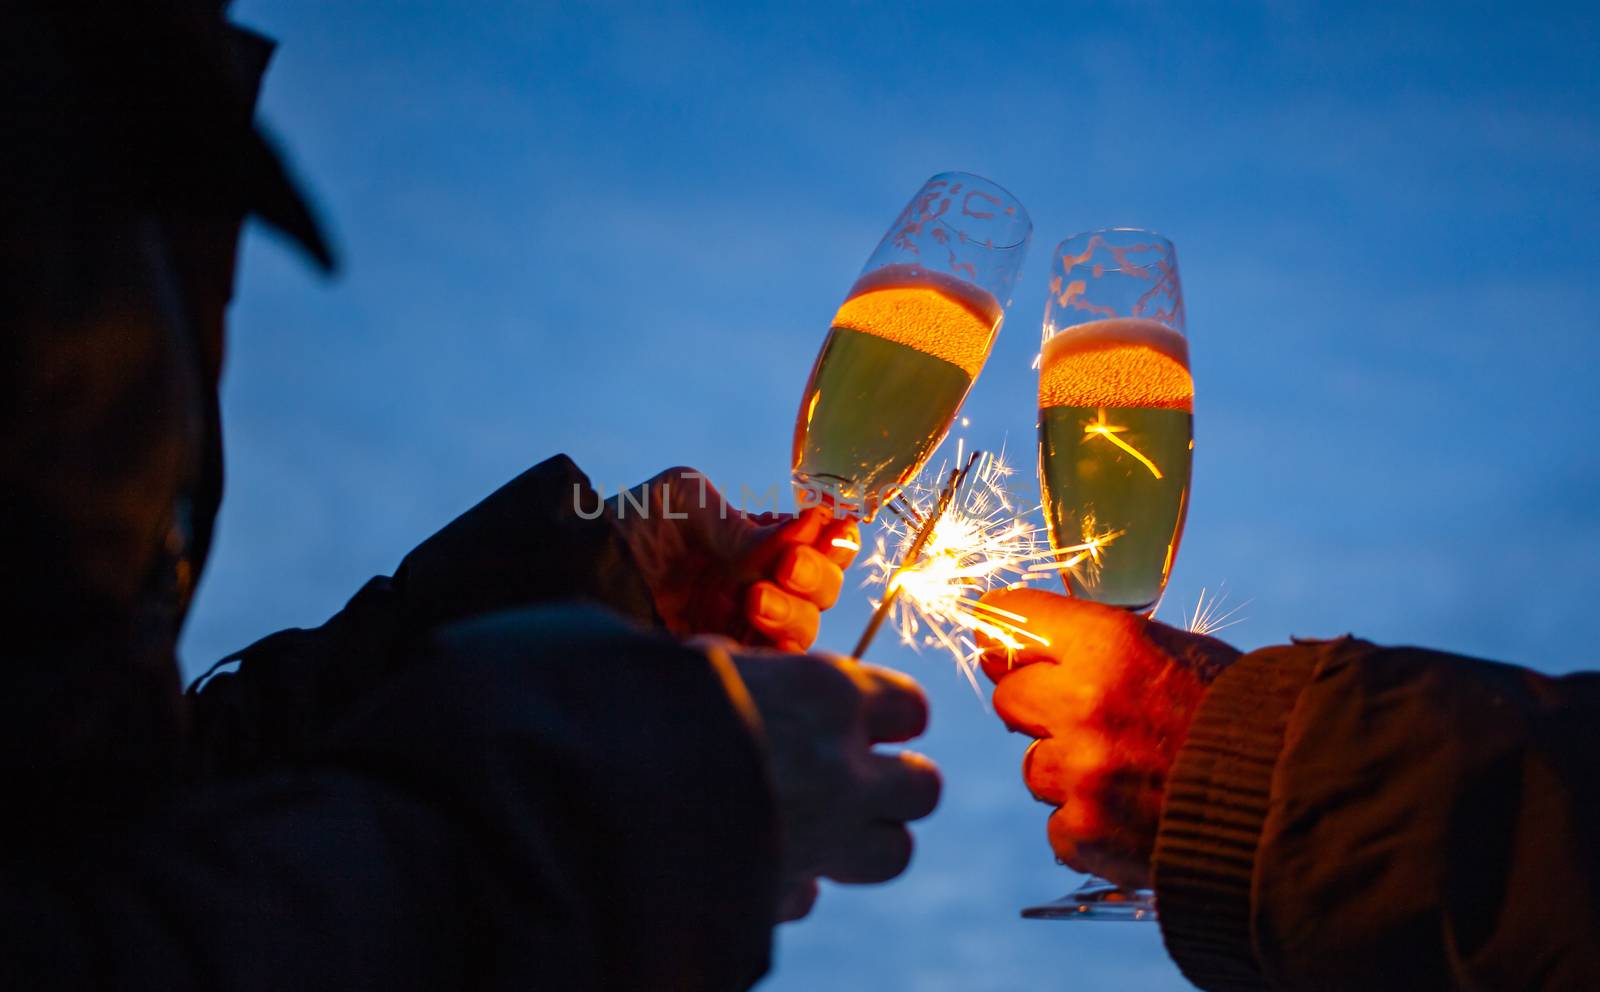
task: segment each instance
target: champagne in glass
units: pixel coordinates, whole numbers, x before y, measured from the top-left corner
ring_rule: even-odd
[[[1061,574],[1071,594],[1140,612],[1152,611],[1163,592],[1182,533],[1192,461],[1192,384],[1184,336],[1154,319],[1113,317],[1089,321],[1061,331],[1045,343],[1041,357],[1039,406],[1040,480],[1051,543],[1065,561],[1079,560]],[[1104,541],[1084,558],[1080,552],[1061,550]]]
[[[1076,235],[1057,246],[1045,314],[1039,385],[1039,476],[1051,544],[1069,594],[1149,615],[1159,603],[1180,543],[1187,506],[1193,447],[1193,387],[1175,250],[1167,239],[1146,230],[1112,229]],[[1062,900],[1025,910],[1022,915],[1037,918],[1154,920],[1153,893],[1125,891],[1101,879],[1093,879]]]
[[[1014,197],[989,181],[965,173],[945,173],[928,180],[890,228],[836,313],[803,395],[794,436],[792,472],[802,502],[830,504],[838,513],[870,520],[880,506],[913,477],[945,437],[972,384],[983,367],[1001,323],[1031,235],[1031,221]]]

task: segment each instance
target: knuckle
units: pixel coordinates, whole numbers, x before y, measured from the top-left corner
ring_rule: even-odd
[[[914,685],[906,689],[900,690],[900,704],[906,710],[906,732],[909,737],[921,736],[928,728],[931,712],[927,697],[919,687]]]
[[[911,862],[914,851],[914,842],[910,831],[902,826],[894,826],[883,831],[877,854],[876,866],[883,880],[891,879],[903,873]]]
[[[795,621],[799,630],[810,633],[808,640],[815,638],[820,626],[820,612],[817,605],[807,600],[801,599],[796,604]]]
[[[931,759],[917,753],[907,752],[902,757],[902,762],[908,767],[914,798],[909,819],[918,819],[930,815],[937,807],[943,792],[942,773]]]

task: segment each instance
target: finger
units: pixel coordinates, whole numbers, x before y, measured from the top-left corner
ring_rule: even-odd
[[[784,591],[774,583],[764,580],[751,584],[746,596],[746,614],[752,625],[774,643],[794,642],[804,648],[815,641],[820,623],[819,611],[814,604]]]
[[[1132,888],[1146,886],[1149,882],[1149,857],[1138,841],[1120,842],[1107,832],[1096,813],[1082,804],[1070,804],[1052,813],[1047,826],[1051,849],[1059,859],[1077,871],[1098,875],[1120,885]]]
[[[819,896],[819,885],[815,878],[803,880],[787,887],[780,899],[779,922],[791,922],[802,918],[809,914]]]
[[[997,683],[1013,671],[1026,665],[1056,660],[1046,647],[1025,642],[1002,643],[983,631],[974,631],[974,639],[982,652],[979,659],[984,673],[992,682]]]
[[[974,630],[974,639],[981,652],[979,660],[985,675],[996,684],[1009,673],[1026,665],[1057,660],[1056,650],[1046,639],[1034,634],[1023,625],[1028,619],[1023,615],[989,605],[986,617],[995,622],[1004,622],[1019,625],[1020,631],[1006,633],[1004,641],[984,630]]]
[[[784,544],[814,544],[832,518],[825,507],[811,507],[802,510],[778,530],[775,540]]]
[[[821,610],[829,609],[837,601],[843,581],[843,573],[837,565],[822,553],[808,545],[793,545],[786,550],[774,573],[774,577],[784,589],[808,600]]]
[[[895,754],[875,753],[870,755],[866,778],[868,785],[863,800],[863,806],[874,818],[901,822],[922,819],[936,810],[942,789],[942,779],[937,767],[931,759],[915,752],[906,751]]]
[[[1151,778],[1146,774],[1130,770],[1103,771],[1084,776],[1075,793],[1052,814],[1049,827],[1054,847],[1059,839],[1070,842],[1081,859],[1112,856],[1147,862],[1159,821],[1160,794],[1150,790]],[[1101,871],[1096,865],[1089,870]]]
[[[842,570],[850,567],[861,547],[859,527],[856,521],[850,519],[834,520],[822,532],[817,542],[817,547],[836,565]]]
[[[869,665],[854,665],[853,670],[864,696],[863,716],[867,735],[873,743],[893,743],[906,741],[921,735],[927,729],[928,709],[926,697],[915,681],[900,673]]]
[[[1077,837],[1070,827],[1070,821],[1063,816],[1064,809],[1056,809],[1049,816],[1047,822],[1047,837],[1050,848],[1058,861],[1076,871],[1088,873],[1088,869],[1083,866],[1078,848]]]
[[[901,874],[910,863],[914,845],[909,831],[901,824],[884,821],[867,824],[857,832],[835,854],[823,875],[845,884],[871,884],[887,881]]]
[[[1081,677],[1071,669],[1057,664],[1027,666],[1012,672],[997,684],[992,700],[995,712],[1009,729],[1036,737],[1050,737],[1068,733],[1091,716],[1104,695],[1104,687],[1094,680]]]
[[[1023,779],[1035,799],[1059,807],[1082,795],[1082,786],[1105,768],[1110,757],[1110,744],[1103,736],[1092,731],[1084,730],[1066,736],[1035,741],[1028,749],[1023,759]]]

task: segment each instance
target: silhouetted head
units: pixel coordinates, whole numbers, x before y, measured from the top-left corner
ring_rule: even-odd
[[[0,7],[0,339],[5,350],[0,467],[8,498],[0,513],[0,548],[15,593],[0,608],[0,628],[14,657],[102,673],[109,658],[143,683],[135,691],[166,691],[175,677],[171,650],[208,547],[221,489],[221,442],[216,393],[240,227],[252,212],[285,232],[326,270],[333,261],[311,214],[252,119],[257,87],[272,47],[266,39],[227,25],[215,0],[15,0]]]

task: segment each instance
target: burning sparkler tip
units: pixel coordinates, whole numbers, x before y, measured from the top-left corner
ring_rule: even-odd
[[[949,655],[978,693],[977,666],[985,648],[999,645],[1015,652],[1027,642],[1048,643],[1022,628],[1025,619],[982,603],[981,596],[991,589],[1020,587],[1030,581],[1030,565],[1051,555],[1041,529],[1016,513],[1005,491],[1005,481],[1014,471],[994,452],[959,452],[954,471],[944,464],[930,474],[939,484],[912,484],[900,495],[893,519],[875,541],[875,552],[867,562],[870,583],[884,588],[883,605],[875,604],[875,623],[879,613],[893,620],[899,640],[911,648],[936,647]]]

